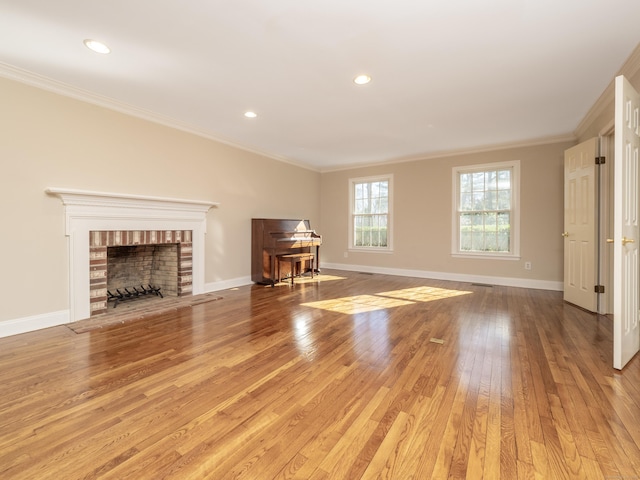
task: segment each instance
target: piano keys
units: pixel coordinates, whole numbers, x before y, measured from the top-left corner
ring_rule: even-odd
[[[252,281],[256,283],[273,285],[277,282],[278,256],[287,254],[304,253],[315,253],[315,269],[319,271],[319,248],[322,243],[322,237],[311,229],[309,220],[291,219],[252,219]],[[285,261],[280,267],[287,270],[280,273],[282,277],[295,272],[291,272]]]

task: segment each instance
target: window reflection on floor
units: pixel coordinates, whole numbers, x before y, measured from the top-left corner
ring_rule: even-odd
[[[394,360],[391,354],[392,346],[389,330],[389,317],[387,311],[383,311],[370,312],[364,313],[353,317],[354,326],[352,336],[353,346],[353,350],[356,354],[359,361],[371,368],[378,370],[383,370]]]
[[[295,342],[298,352],[309,360],[314,360],[316,355],[317,345],[316,339],[314,333],[314,329],[312,328],[313,316],[307,313],[299,312],[295,314],[293,321],[293,333],[295,338]]]

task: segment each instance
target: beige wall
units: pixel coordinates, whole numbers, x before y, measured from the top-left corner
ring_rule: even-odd
[[[250,218],[255,217],[278,217],[309,218],[314,227],[319,227],[319,173],[280,162],[197,136],[4,79],[0,79],[0,196],[2,233],[0,237],[0,289],[1,295],[0,322],[68,309],[68,251],[63,222],[64,208],[59,198],[45,195],[47,186],[220,202],[221,206],[210,210],[207,219],[205,283],[210,284],[250,277]],[[293,184],[305,186],[305,194],[290,198],[288,187]]]
[[[572,146],[573,141],[546,145],[510,149],[332,172],[322,175],[321,197],[322,231],[324,236],[322,258],[323,262],[397,270],[414,270],[462,276],[469,275],[491,277],[504,277],[547,282],[562,282],[563,274],[562,230],[563,226],[563,157],[565,149]],[[452,167],[479,164],[520,159],[521,165],[521,261],[457,258],[451,257],[452,216]],[[382,174],[394,174],[394,253],[388,254],[349,252],[348,259],[344,257],[348,242],[348,179]],[[524,261],[532,262],[532,270],[524,270]]]

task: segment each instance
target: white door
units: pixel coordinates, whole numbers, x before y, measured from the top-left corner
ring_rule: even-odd
[[[562,234],[564,238],[564,300],[592,312],[597,310],[596,275],[597,253],[597,221],[596,166],[595,162],[598,155],[598,138],[592,138],[565,151],[565,197],[564,230]]]
[[[614,317],[614,368],[622,369],[626,364],[640,349],[640,329],[638,323],[639,272],[638,267],[638,172],[640,97],[624,76],[619,76],[615,79],[614,196],[614,303],[613,307]]]

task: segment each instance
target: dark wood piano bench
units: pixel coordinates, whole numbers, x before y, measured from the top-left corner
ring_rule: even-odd
[[[314,273],[315,255],[314,253],[296,253],[294,254],[285,254],[277,256],[278,262],[277,269],[278,267],[278,284],[281,280],[281,275],[280,262],[285,261],[290,262],[291,270],[291,284],[294,285],[294,277],[296,274],[296,270],[299,270],[301,276],[304,272],[304,262],[309,261],[310,265],[311,277],[313,278]]]

